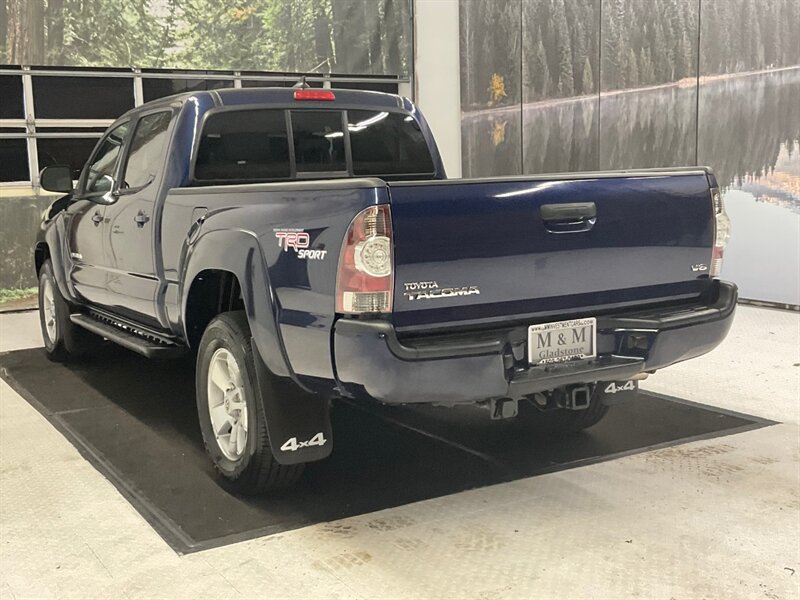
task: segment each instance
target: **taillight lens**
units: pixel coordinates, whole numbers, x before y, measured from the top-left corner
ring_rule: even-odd
[[[392,311],[393,280],[392,233],[390,208],[387,204],[370,207],[360,212],[351,223],[344,241],[340,255],[336,297],[336,312],[347,314],[387,313]]]
[[[714,212],[715,216],[715,234],[709,274],[712,277],[719,277],[722,269],[723,255],[731,234],[731,222],[725,210],[722,196],[718,188],[712,188],[711,192]]]

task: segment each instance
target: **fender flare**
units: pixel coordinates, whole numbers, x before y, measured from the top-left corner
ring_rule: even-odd
[[[206,270],[221,270],[233,273],[239,282],[252,338],[260,403],[265,416],[271,451],[280,464],[295,464],[327,458],[332,449],[332,436],[329,398],[313,393],[300,382],[291,368],[278,327],[279,303],[269,280],[267,264],[257,237],[253,232],[240,229],[216,229],[189,236],[180,285],[181,319],[184,339],[188,339],[186,314],[189,291],[197,275]],[[291,438],[302,441],[309,440],[320,432],[326,441],[323,445],[306,446],[290,450],[281,450]]]
[[[203,270],[219,270],[231,272],[236,276],[241,287],[246,314],[257,349],[270,371],[278,377],[291,377],[300,386],[289,364],[277,324],[279,307],[270,283],[268,273],[258,240],[254,233],[242,230],[210,230],[191,240],[187,246],[179,289],[181,301],[181,323],[184,339],[189,340],[187,325],[187,305],[191,285]]]
[[[71,303],[77,303],[77,295],[74,290],[66,275],[68,268],[72,266],[72,261],[66,255],[65,229],[64,216],[61,212],[52,220],[43,226],[43,235],[38,236],[36,248],[43,244],[47,246],[49,257],[53,267],[53,271],[57,286],[62,296]]]

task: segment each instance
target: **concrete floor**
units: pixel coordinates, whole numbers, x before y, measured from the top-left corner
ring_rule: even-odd
[[[110,484],[90,466],[66,440],[4,382],[0,382],[0,599],[11,598],[361,598],[769,598],[800,599],[800,314],[740,306],[732,332],[724,344],[709,355],[660,372],[644,383],[643,388],[779,421],[778,425],[722,438],[658,450],[590,466],[471,491],[184,556],[177,556]],[[0,351],[41,345],[36,313],[0,314]]]

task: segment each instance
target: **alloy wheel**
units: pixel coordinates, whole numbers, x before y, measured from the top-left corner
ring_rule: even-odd
[[[232,353],[227,348],[219,348],[213,354],[210,361],[207,378],[207,392],[209,416],[216,441],[223,455],[230,460],[237,461],[242,457],[247,444],[248,416],[240,367]]]

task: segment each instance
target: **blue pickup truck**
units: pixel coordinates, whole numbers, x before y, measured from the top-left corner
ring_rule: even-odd
[[[46,350],[53,360],[73,360],[96,351],[109,340],[152,359],[195,353],[197,412],[206,447],[223,484],[240,493],[257,493],[296,482],[305,463],[328,457],[334,444],[328,409],[336,398],[367,399],[387,404],[483,405],[492,419],[512,418],[525,411],[559,432],[574,432],[595,425],[615,402],[633,394],[647,373],[708,352],[722,341],[733,322],[737,287],[718,278],[729,226],[715,178],[707,167],[449,180],[424,115],[408,99],[389,94],[299,87],[208,91],[178,95],[145,104],[121,116],[102,137],[74,186],[68,167],[49,167],[40,174],[43,188],[65,193],[45,214],[33,256],[39,279],[40,319]]]

